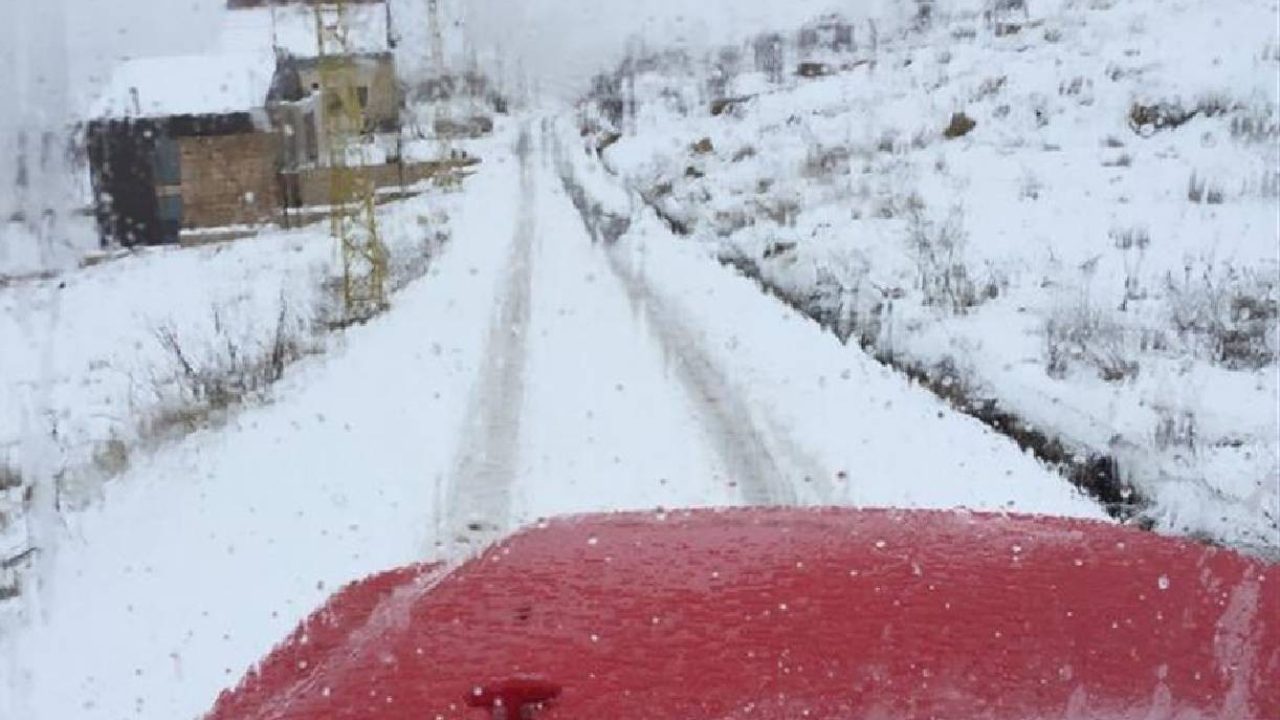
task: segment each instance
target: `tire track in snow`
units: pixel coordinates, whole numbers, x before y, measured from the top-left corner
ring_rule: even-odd
[[[486,340],[485,363],[472,396],[464,429],[465,437],[454,460],[452,479],[437,538],[451,556],[464,555],[483,548],[506,533],[510,524],[511,489],[517,470],[520,422],[524,402],[527,341],[531,313],[532,247],[536,229],[534,207],[536,189],[530,165],[531,145],[527,127],[523,129],[516,149],[520,165],[520,201],[511,253],[503,277],[503,289]]]
[[[634,269],[621,256],[616,237],[605,237],[604,249],[611,272],[619,280],[635,313],[643,318],[682,387],[704,431],[721,460],[737,482],[743,502],[756,505],[831,504],[835,497],[831,471],[792,438],[787,430],[766,412],[755,412],[705,346],[705,339],[669,301],[654,290],[644,278],[643,269]],[[552,137],[559,175],[593,239],[599,218],[588,217],[586,188],[576,179],[574,167],[557,135]]]
[[[642,315],[688,397],[709,440],[738,485],[743,501],[752,505],[793,505],[802,502],[830,503],[833,491],[828,470],[794,442],[769,418],[759,418],[705,348],[701,336],[680,313],[646,283],[641,272],[636,271],[620,258],[616,246],[606,249],[609,268],[619,281],[637,314]],[[811,488],[804,498],[797,490],[803,483]]]

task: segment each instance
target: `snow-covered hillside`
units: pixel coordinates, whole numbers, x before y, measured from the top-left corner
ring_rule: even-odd
[[[869,20],[846,21],[836,17],[705,53],[665,49],[635,56],[597,81],[582,111],[583,128],[605,163],[681,231],[687,231],[843,336],[852,337],[878,356],[921,375],[969,407],[995,407],[1081,463],[1115,463],[1110,501],[1160,528],[1275,553],[1280,546],[1277,438],[1277,200],[1280,196],[1277,7],[1269,0],[1170,3],[1030,0],[1026,2],[935,2]]]

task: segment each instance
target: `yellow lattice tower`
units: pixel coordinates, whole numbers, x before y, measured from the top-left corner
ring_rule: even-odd
[[[441,97],[437,99],[433,114],[433,121],[442,162],[441,169],[436,172],[435,179],[437,185],[446,189],[451,189],[457,186],[457,179],[453,171],[453,149],[448,133],[453,131],[449,109],[450,98]],[[446,88],[450,88],[445,58],[444,36],[440,16],[439,0],[428,0],[428,15],[430,38],[430,62],[438,77],[442,94]]]
[[[375,187],[369,174],[364,170],[360,139],[367,124],[358,93],[359,81],[351,36],[352,28],[346,0],[337,0],[331,4],[315,6],[318,46],[318,64],[322,126],[327,148],[331,234],[339,243],[342,257],[344,320],[348,323],[365,321],[387,307],[386,281],[389,255],[379,236],[376,216]]]

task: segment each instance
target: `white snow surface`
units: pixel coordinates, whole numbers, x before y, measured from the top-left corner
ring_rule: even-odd
[[[96,265],[78,269],[74,260],[48,276],[37,274],[0,282],[0,474],[15,473],[26,481],[14,487],[0,488],[0,555],[7,559],[33,546],[52,554],[56,537],[44,537],[44,523],[33,519],[32,505],[56,506],[68,512],[98,501],[104,483],[148,451],[222,415],[194,398],[179,360],[161,338],[171,334],[195,368],[227,368],[234,357],[255,364],[270,356],[276,337],[283,337],[303,354],[323,353],[333,341],[324,326],[339,313],[340,256],[325,224],[287,230],[270,227],[247,239],[188,248],[162,247],[123,251]],[[424,270],[435,248],[449,233],[449,215],[460,196],[429,193],[378,208],[381,237],[389,248],[391,281],[396,287]],[[38,256],[32,270],[49,270],[50,262]],[[25,491],[38,487],[36,503],[22,499]],[[12,571],[0,568],[0,584],[9,585]],[[476,141],[467,150],[480,155],[486,141]],[[31,238],[30,247],[48,247]]]
[[[170,400],[178,366],[156,337],[159,330],[172,330],[195,361],[216,357],[228,341],[251,353],[271,342],[280,315],[304,337],[331,300],[320,286],[340,271],[338,254],[324,224],[289,230],[270,228],[251,238],[190,248],[170,247],[142,248],[94,266],[35,281],[19,281],[0,290],[0,402],[0,461],[22,466],[21,445],[26,430],[56,437],[61,475],[74,476],[104,443],[117,439],[132,447],[139,442],[148,420]],[[453,198],[427,194],[379,208],[380,229],[394,260],[419,256],[426,251],[426,233],[444,229]],[[44,418],[26,416],[38,392],[48,392]]]
[[[89,113],[91,118],[146,118],[253,111],[264,107],[275,69],[275,57],[268,46],[259,50],[166,57],[148,57],[123,61],[116,67]]]
[[[604,159],[634,186],[662,196],[667,212],[691,225],[695,238],[753,260],[766,280],[865,331],[872,350],[927,367],[949,362],[977,398],[989,398],[1082,453],[1105,453],[1153,504],[1145,511],[1159,528],[1277,554],[1280,550],[1280,398],[1276,304],[1280,294],[1280,144],[1280,42],[1276,35],[1277,5],[1270,0],[1162,3],[1028,2],[1029,14],[1013,13],[1017,30],[999,36],[977,11],[982,3],[938,2],[931,27],[913,30],[903,15],[880,16],[878,26],[852,16],[855,48],[819,57],[837,72],[810,80],[793,74],[802,57],[790,33],[781,82],[771,83],[754,70],[748,44],[723,93],[749,99],[717,118],[707,113],[710,53],[688,52],[634,78],[637,111]],[[922,302],[923,264],[911,247],[913,204],[930,234],[950,226],[963,241],[952,257],[982,294],[975,305],[957,313]],[[1201,110],[1181,127],[1136,133],[1128,121],[1132,105],[1159,103]],[[942,135],[953,114],[962,111],[977,123],[972,132],[950,141]],[[1082,340],[1049,341],[1054,322],[1081,331]],[[1060,359],[1050,372],[1051,345]],[[705,137],[712,151],[693,148]]]
[[[336,587],[371,572],[417,560],[460,557],[484,539],[540,517],[567,512],[763,502],[1001,509],[1101,518],[1102,510],[1017,448],[760,293],[752,284],[709,261],[698,246],[677,243],[653,218],[639,215],[631,233],[615,248],[592,244],[553,167],[550,142],[523,141],[514,157],[491,156],[464,188],[451,223],[453,239],[430,273],[398,295],[390,312],[346,333],[340,346],[292,367],[265,405],[240,410],[222,429],[202,431],[136,461],[94,508],[69,515],[23,625],[6,638],[6,664],[0,666],[0,716],[43,719],[195,717]],[[461,522],[474,514],[489,524],[474,534]]]

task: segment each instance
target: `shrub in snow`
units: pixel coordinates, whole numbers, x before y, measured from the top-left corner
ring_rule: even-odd
[[[432,217],[421,215],[416,220],[420,232],[414,234],[415,239],[404,244],[392,247],[389,254],[388,283],[392,292],[397,292],[427,273],[431,263],[440,250],[448,241],[450,236],[447,230],[448,216],[441,212]]]
[[[1280,42],[1269,40],[1264,45],[1258,56],[1259,60],[1266,62],[1271,62],[1280,63]]]
[[[1126,168],[1132,166],[1132,157],[1127,153],[1120,153],[1120,154],[1105,158],[1102,162],[1103,167],[1109,167]]]
[[[1157,415],[1157,422],[1153,435],[1153,441],[1156,448],[1163,450],[1182,448],[1192,452],[1196,451],[1198,434],[1196,414],[1189,409],[1162,405],[1154,408]]]
[[[125,471],[128,467],[131,454],[127,443],[113,432],[112,437],[101,443],[94,449],[92,457],[92,465],[105,477],[112,477]]]
[[[1146,256],[1146,250],[1150,243],[1149,231],[1144,227],[1128,227],[1126,228],[1113,228],[1109,234],[1115,248],[1121,252],[1125,271],[1124,296],[1120,306],[1121,311],[1127,310],[1130,302],[1146,297],[1140,286],[1140,276],[1141,268]]]
[[[166,324],[156,328],[154,334],[157,342],[171,360],[173,371],[169,376],[156,379],[156,394],[168,401],[148,429],[150,434],[157,437],[176,427],[185,430],[196,428],[213,413],[225,410],[247,399],[263,397],[268,387],[281,377],[286,367],[301,356],[310,346],[308,324],[291,312],[287,304],[282,300],[274,331],[265,343],[247,342],[233,334],[218,308],[213,309],[213,336],[199,346],[186,342],[174,326]]]
[[[793,227],[801,209],[801,202],[799,198],[789,193],[778,192],[754,199],[753,202],[757,209],[775,224],[781,227]]]
[[[832,146],[824,146],[819,143],[809,146],[801,171],[803,177],[813,180],[829,180],[835,175],[847,175],[850,170],[851,151],[848,147],[840,145]]]
[[[11,490],[22,486],[22,477],[18,469],[5,461],[0,464],[0,492]]]
[[[1189,201],[1194,203],[1215,204],[1222,204],[1224,200],[1224,190],[1220,187],[1199,176],[1194,170],[1188,181],[1187,197]]]
[[[1137,376],[1140,368],[1129,330],[1115,319],[1092,307],[1086,298],[1080,302],[1060,305],[1054,308],[1045,320],[1043,332],[1045,345],[1046,372],[1052,377],[1063,379],[1075,365],[1082,365],[1093,368],[1100,378],[1109,382],[1116,382]]]
[[[1242,109],[1235,114],[1230,121],[1230,131],[1232,138],[1240,142],[1257,143],[1274,143],[1280,136],[1280,120],[1276,116],[1273,106],[1267,105],[1260,105],[1255,107]]]
[[[971,276],[965,255],[967,238],[963,225],[963,211],[954,207],[943,221],[936,221],[927,216],[922,202],[916,195],[908,200],[907,246],[909,252],[916,264],[918,285],[924,304],[943,308],[955,314],[960,314],[977,305],[981,299],[976,285]]]
[[[1218,264],[1209,260],[1187,263],[1180,278],[1168,272],[1165,279],[1165,293],[1170,322],[1190,348],[1201,356],[1231,369],[1259,369],[1275,363],[1277,356],[1277,319],[1280,315],[1280,291],[1275,273]]]
[[[914,0],[915,7],[912,19],[913,26],[918,30],[925,30],[932,26],[936,8],[936,0]]]
[[[1081,106],[1091,106],[1094,102],[1094,85],[1092,80],[1081,76],[1076,76],[1069,80],[1062,81],[1059,85],[1059,95],[1073,100]]]
[[[1007,76],[1002,75],[998,76],[985,78],[973,94],[971,100],[976,103],[988,98],[993,97],[1001,92],[1007,83]]]
[[[28,549],[27,544],[18,539],[26,532],[23,519],[28,501],[27,494],[29,490],[22,475],[16,467],[4,460],[0,460],[0,600],[17,595],[20,590],[18,583],[17,573],[10,570],[20,563],[24,554]]]
[[[1199,203],[1203,202],[1205,193],[1205,180],[1198,177],[1197,173],[1193,171],[1188,182],[1187,197],[1190,202],[1195,203]]]
[[[1196,115],[1198,111],[1185,109],[1179,103],[1163,101],[1152,104],[1135,103],[1131,105],[1128,117],[1129,125],[1134,132],[1142,136],[1149,136],[1159,131],[1176,128],[1184,124]]]
[[[663,101],[668,110],[677,115],[684,117],[688,115],[689,107],[683,94],[678,87],[665,87],[659,92],[659,96]]]
[[[927,373],[931,387],[942,397],[957,407],[967,407],[978,400],[983,393],[977,382],[974,378],[975,374],[971,368],[964,366],[964,362],[951,355],[946,355],[932,365]]]
[[[891,350],[892,338],[887,335],[887,323],[891,322],[890,312],[893,300],[901,296],[898,288],[882,288],[871,281],[871,263],[865,255],[854,248],[831,257],[830,271],[840,280],[840,298],[835,328],[837,336],[844,342],[855,335],[861,348],[870,349],[881,343]]]
[[[782,82],[784,75],[785,62],[784,57],[785,50],[782,35],[775,33],[769,33],[758,36],[752,43],[754,66],[756,71],[764,74],[772,84],[778,84]]]
[[[720,209],[715,211],[711,218],[712,229],[718,237],[728,237],[743,229],[754,225],[756,219],[747,209],[739,207],[728,209]]]
[[[602,73],[597,75],[592,79],[591,88],[587,96],[592,105],[598,109],[604,119],[614,128],[622,128],[625,106],[622,94],[622,82],[618,77]]]
[[[986,0],[984,11],[984,18],[990,23],[1006,22],[1013,18],[1029,19],[1029,8],[1026,0]]]
[[[716,53],[715,68],[721,75],[726,76],[731,79],[741,72],[743,63],[743,55],[742,51],[739,47],[732,45],[727,45],[719,48]]]
[[[1236,105],[1224,91],[1210,91],[1198,95],[1195,107],[1195,112],[1206,117],[1213,117],[1225,114],[1234,109]]]
[[[1023,200],[1038,200],[1044,188],[1043,184],[1037,175],[1032,171],[1028,169],[1024,169],[1019,182],[1019,197]]]
[[[1265,199],[1273,199],[1280,198],[1280,170],[1269,169],[1262,172],[1256,181],[1249,179],[1242,181],[1241,196],[1255,196]]]

